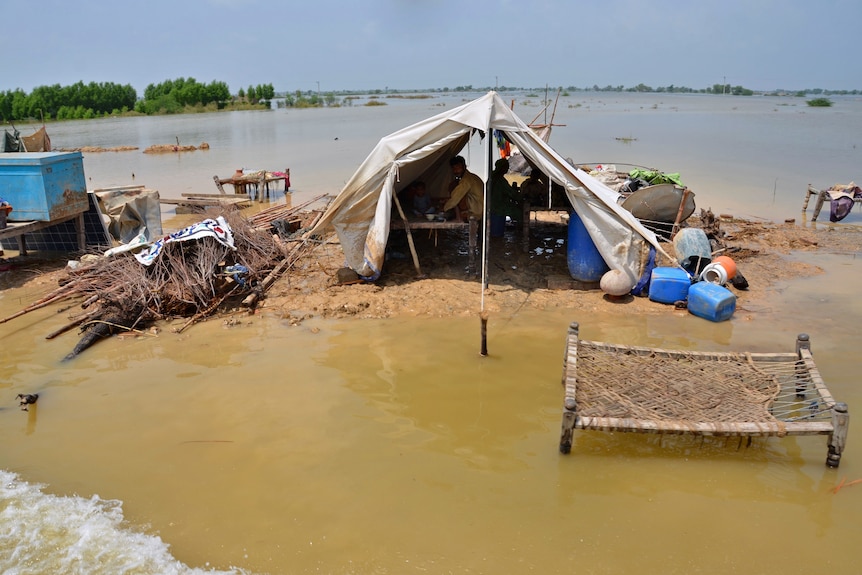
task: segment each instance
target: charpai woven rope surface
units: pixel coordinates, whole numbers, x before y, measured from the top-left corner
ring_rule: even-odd
[[[577,366],[577,393],[578,414],[583,417],[605,417],[660,421],[733,423],[737,422],[778,423],[768,409],[781,390],[781,384],[775,376],[757,367],[748,354],[723,354],[720,358],[681,354],[642,353],[624,348],[615,349],[582,341],[578,343]]]

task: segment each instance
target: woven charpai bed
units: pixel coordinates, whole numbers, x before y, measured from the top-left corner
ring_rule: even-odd
[[[559,451],[567,455],[571,450],[574,429],[652,433],[733,436],[828,435],[827,466],[838,467],[846,440],[849,417],[846,403],[836,403],[822,379],[811,355],[808,335],[798,335],[795,353],[757,353],[676,351],[653,348],[625,346],[579,339],[577,322],[569,327],[563,375],[565,398]]]

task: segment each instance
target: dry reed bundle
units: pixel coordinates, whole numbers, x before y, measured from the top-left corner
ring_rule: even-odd
[[[178,317],[190,318],[178,331],[215,312],[229,297],[245,298],[244,305],[253,305],[274,280],[305,252],[312,249],[315,244],[306,243],[294,244],[289,250],[278,236],[271,233],[269,224],[253,224],[235,209],[207,215],[214,218],[221,215],[231,227],[234,250],[211,237],[187,241],[165,243],[159,256],[148,266],[141,265],[131,253],[100,259],[71,272],[60,287],[21,311],[0,321],[2,323],[36,309],[72,298],[83,298],[81,306],[89,311],[74,318],[70,324],[51,333],[52,338],[82,323],[83,337],[66,358],[72,358],[99,339],[120,331],[139,328],[156,320]],[[302,214],[303,219],[314,220],[320,213]],[[300,208],[293,208],[290,215],[297,215]]]

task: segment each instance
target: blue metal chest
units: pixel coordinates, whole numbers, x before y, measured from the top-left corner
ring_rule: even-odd
[[[80,152],[26,152],[22,153],[0,153],[0,198],[12,204],[13,210],[8,217],[8,221],[28,221],[32,220],[51,221],[85,212],[88,208],[86,181],[83,168],[83,158]]]

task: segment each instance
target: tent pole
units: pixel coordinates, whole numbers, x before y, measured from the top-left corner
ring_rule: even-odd
[[[489,125],[486,135],[486,171],[485,192],[483,198],[482,244],[482,266],[481,289],[480,320],[481,318],[481,346],[480,355],[484,356],[488,356],[487,343],[487,326],[488,316],[485,310],[485,292],[488,286],[488,243],[489,221],[489,195],[491,191],[492,155],[491,141],[493,138],[493,130]]]
[[[413,238],[409,223],[403,210],[399,200],[397,194],[393,194],[393,198],[400,216],[404,223],[407,235],[409,247],[410,248],[413,261],[418,277],[423,277],[420,266],[417,253],[415,247]]]

